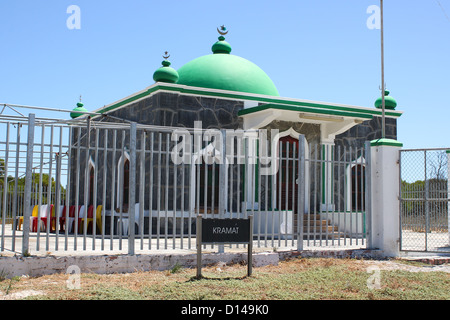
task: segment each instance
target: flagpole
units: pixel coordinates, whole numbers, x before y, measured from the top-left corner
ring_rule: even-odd
[[[385,91],[384,70],[384,49],[383,18],[383,0],[380,0],[380,16],[381,38],[381,82],[382,111],[382,138],[385,138]]]

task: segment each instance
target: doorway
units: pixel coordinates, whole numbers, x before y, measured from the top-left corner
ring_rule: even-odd
[[[279,143],[280,157],[280,166],[277,175],[277,180],[278,184],[277,191],[277,198],[279,201],[279,210],[292,210],[293,214],[297,213],[298,193],[298,188],[297,179],[298,173],[297,156],[299,144],[298,139],[297,139],[290,136],[280,137]]]

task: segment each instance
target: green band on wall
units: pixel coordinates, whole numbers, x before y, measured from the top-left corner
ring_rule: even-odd
[[[371,146],[388,146],[403,147],[403,143],[400,142],[396,140],[392,139],[381,138],[381,139],[372,140],[371,143],[370,141]]]

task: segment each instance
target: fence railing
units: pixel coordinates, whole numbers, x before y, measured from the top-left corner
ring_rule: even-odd
[[[14,186],[8,186],[8,189],[6,189],[6,202],[5,213],[3,216],[3,208],[2,211],[2,217],[5,216],[5,224],[12,224],[14,221],[13,217],[15,216],[16,218],[24,215],[24,207],[25,193],[24,186],[20,185],[15,190]],[[41,205],[46,205],[54,203],[54,199],[56,199],[56,192],[55,187],[42,186],[42,191],[39,191],[39,183],[35,183],[31,191],[31,206],[39,205],[39,196],[40,192],[42,192],[41,201]],[[0,185],[0,201],[3,201],[4,197],[4,190],[2,185]],[[63,204],[65,195],[63,188],[61,194],[61,204]],[[16,201],[16,208],[13,213],[14,201]],[[2,207],[1,203],[0,207]]]
[[[449,201],[448,178],[448,158],[446,153],[446,149],[416,149],[412,150],[400,150],[401,170],[400,184],[401,226],[401,249],[412,251],[450,251],[449,240]]]
[[[137,124],[110,123],[88,119],[84,122],[58,123],[38,121],[32,116],[25,122],[15,124],[8,122],[0,123],[7,128],[7,135],[0,142],[4,174],[11,177],[5,184],[8,192],[1,194],[2,207],[1,250],[17,251],[21,246],[22,252],[61,251],[124,251],[130,254],[140,251],[164,249],[195,249],[196,217],[200,214],[205,218],[246,218],[253,215],[255,248],[293,247],[300,250],[314,246],[350,246],[365,247],[370,237],[370,147],[356,148],[308,143],[303,135],[284,136],[278,132],[209,129],[156,127]]]

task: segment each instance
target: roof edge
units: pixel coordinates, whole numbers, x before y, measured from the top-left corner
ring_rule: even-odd
[[[382,116],[382,110],[373,108],[333,103],[297,99],[282,97],[223,90],[206,88],[194,87],[183,85],[158,82],[142,90],[94,111],[101,114],[127,106],[128,104],[133,103],[157,93],[157,91],[179,93],[189,95],[196,95],[226,99],[248,101],[252,101],[261,103],[286,106],[314,108],[319,110],[341,112],[354,112],[368,115],[373,116]],[[385,110],[385,116],[396,118],[400,117],[404,111],[392,110]],[[246,109],[239,112],[243,114],[251,113],[250,109]],[[251,108],[252,109],[257,108],[260,106]]]

